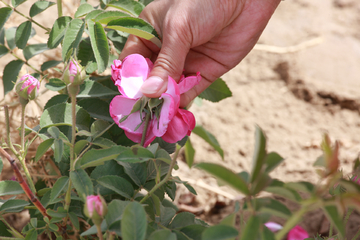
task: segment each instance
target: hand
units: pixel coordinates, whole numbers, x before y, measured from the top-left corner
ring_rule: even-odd
[[[202,79],[200,83],[187,92],[181,95],[180,107],[185,107],[214,81],[239,63],[248,53],[256,43],[267,23],[281,0],[156,0],[145,7],[140,16],[152,25],[162,38],[163,44],[161,50],[151,42],[132,35],[130,36],[121,54],[120,60],[133,53],[138,53],[154,61],[154,67],[141,89],[144,95],[151,97],[158,97],[166,91],[168,75],[178,81],[183,72],[186,76],[195,75],[197,71],[201,73]]]

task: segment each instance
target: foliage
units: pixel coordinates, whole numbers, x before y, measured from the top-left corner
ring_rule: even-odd
[[[35,239],[42,234],[51,239],[66,239],[70,238],[91,239],[125,239],[151,240],[202,239],[206,240],[233,239],[276,239],[280,240],[298,223],[306,212],[319,208],[323,211],[335,229],[338,237],[344,238],[346,221],[342,220],[344,213],[348,210],[347,219],[353,210],[359,211],[360,185],[343,177],[339,171],[338,144],[332,145],[326,135],[322,144],[324,154],[315,162],[322,181],[317,185],[307,182],[282,182],[270,176],[272,171],[284,161],[280,154],[266,151],[266,138],[264,132],[257,126],[255,136],[256,141],[251,170],[237,173],[219,164],[205,162],[196,164],[196,168],[202,169],[236,190],[244,196],[244,200],[238,202],[235,210],[218,225],[210,226],[191,213],[181,212],[168,199],[174,200],[177,184],[182,184],[195,194],[193,187],[170,174],[175,167],[180,148],[184,146],[185,158],[189,167],[193,167],[195,152],[189,137],[171,144],[158,137],[148,146],[136,144],[127,138],[123,131],[115,125],[109,113],[109,104],[114,97],[119,94],[111,79],[104,72],[121,51],[129,34],[135,34],[161,47],[161,38],[151,25],[137,16],[151,0],[101,0],[97,7],[83,1],[73,16],[62,16],[62,6],[49,1],[37,1],[31,7],[28,16],[14,9],[26,1],[12,0],[10,5],[0,8],[0,58],[11,54],[17,58],[9,62],[3,70],[4,95],[11,93],[21,69],[25,66],[31,69],[31,75],[44,81],[46,89],[55,93],[46,103],[38,126],[31,129],[24,125],[26,101],[20,100],[22,120],[19,130],[21,138],[20,144],[13,144],[9,137],[1,144],[0,151],[3,157],[0,163],[0,173],[6,159],[10,162],[16,177],[15,181],[0,181],[0,196],[7,196],[6,200],[0,200],[0,239]],[[50,163],[44,162],[56,179],[48,186],[43,178],[34,184],[25,162],[29,148],[37,138],[42,140],[33,159],[35,163],[43,160],[44,156],[52,152]],[[214,102],[217,102],[232,95],[224,80],[218,79],[198,97]],[[29,210],[30,220],[20,233],[10,226],[1,215]],[[215,136],[201,126],[196,126],[192,132],[211,145],[223,160],[224,153]],[[56,5],[58,9],[58,16],[50,30],[37,22],[35,16]],[[61,49],[61,59],[48,59],[40,63],[40,70],[31,65],[29,59],[55,48]],[[281,202],[273,198],[263,196],[264,191],[299,203],[300,209],[294,214]],[[47,43],[31,44],[27,41],[35,35],[34,24],[40,26],[48,35]],[[286,222],[280,232],[274,233],[264,225],[272,216],[283,218]],[[101,202],[107,210],[93,213],[93,206],[87,206],[88,198],[101,194]],[[5,29],[5,24],[13,14],[21,14],[26,20],[19,25]],[[74,73],[68,72],[72,63],[80,62]],[[69,79],[75,76],[76,82],[59,78],[59,71]],[[5,120],[9,127],[9,113],[5,106]],[[237,220],[245,214],[249,216],[245,223]],[[354,174],[359,170],[358,159],[354,167]],[[16,55],[15,49],[22,49],[22,55]],[[62,63],[66,66],[61,71],[57,67]],[[25,178],[16,163],[18,159]],[[18,196],[25,193],[28,200]],[[14,159],[4,149],[12,152]]]

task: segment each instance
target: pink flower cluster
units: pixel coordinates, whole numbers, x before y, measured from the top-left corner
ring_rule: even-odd
[[[303,240],[310,237],[309,236],[308,233],[301,227],[298,225],[295,226],[295,227],[290,230],[287,236],[287,240]],[[269,222],[265,223],[265,226],[271,230],[272,232],[276,232],[282,229],[283,228],[280,224],[272,222]]]
[[[122,95],[114,97],[110,104],[110,115],[120,128],[124,130],[127,137],[135,142],[140,143],[144,126],[145,113],[138,111],[131,113],[135,104],[143,95],[140,89],[153,67],[153,63],[149,60],[138,54],[132,54],[125,58],[122,63],[120,60],[114,60],[114,64],[111,66],[112,70],[112,80]],[[201,79],[200,73],[197,73],[197,76],[183,77],[182,76],[178,84],[169,75],[168,82],[167,91],[161,95],[159,99],[163,101],[160,113],[157,117],[153,112],[147,130],[145,142],[145,147],[149,144],[157,137],[162,137],[163,140],[170,143],[174,143],[182,139],[185,135],[189,135],[195,126],[195,119],[192,113],[186,110],[179,108],[181,94],[187,91],[197,84]]]

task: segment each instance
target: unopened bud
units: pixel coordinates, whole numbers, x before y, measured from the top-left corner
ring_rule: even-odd
[[[85,205],[84,212],[87,217],[91,218],[95,225],[98,225],[102,223],[104,217],[107,213],[107,205],[104,199],[99,195],[95,196],[96,195],[89,195],[91,196],[87,196]]]
[[[79,65],[79,63],[74,60],[70,60],[70,61],[65,70],[63,76],[63,81],[67,84],[79,85],[82,84],[86,76],[85,69]]]
[[[34,77],[29,74],[25,74],[18,82],[15,88],[16,91],[18,95],[22,98],[26,100],[31,100],[35,99],[38,94],[38,93],[40,86],[40,82]]]

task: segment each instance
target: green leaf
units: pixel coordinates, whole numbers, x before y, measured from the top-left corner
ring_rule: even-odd
[[[0,155],[0,175],[3,169],[3,161],[1,157]]]
[[[92,181],[91,180],[87,173],[82,169],[78,169],[74,171],[70,171],[70,178],[80,198],[85,202],[86,196],[92,195],[94,193]]]
[[[57,211],[50,209],[48,209],[47,212],[49,215],[50,216],[54,218],[63,218],[67,216],[67,212],[64,208],[60,207],[56,210]]]
[[[154,158],[154,154],[149,150],[145,148],[138,146],[134,146],[129,149],[125,151],[120,155],[116,158],[116,161],[125,162],[136,163],[140,162],[144,162]]]
[[[98,183],[103,186],[109,189],[126,198],[130,199],[132,198],[134,194],[134,190],[130,182],[123,178],[118,176],[105,176],[98,179],[97,180]]]
[[[78,18],[83,16],[90,12],[94,9],[91,4],[86,3],[84,3],[80,5],[75,13],[75,18]]]
[[[187,236],[188,237],[192,239],[202,239],[202,233],[208,228],[202,225],[194,224],[195,225],[190,225],[185,227],[181,229],[181,232]]]
[[[221,78],[219,78],[215,81],[206,89],[199,95],[200,98],[205,99],[212,102],[218,102],[224,99],[232,96],[232,92],[231,91],[226,84]]]
[[[224,154],[222,149],[219,144],[214,135],[213,135],[209,132],[203,128],[204,127],[198,125],[194,128],[193,133],[194,133],[203,139],[208,143],[219,153],[222,158],[223,160],[224,158]]]
[[[284,186],[288,188],[293,189],[293,190],[302,192],[307,193],[313,193],[315,189],[314,185],[312,183],[303,181],[299,181],[301,182],[287,182]]]
[[[190,139],[189,137],[187,141],[186,142],[185,147],[184,151],[185,149],[185,158],[187,163],[190,169],[192,167],[194,159],[195,151],[195,149],[194,149],[190,140]]]
[[[53,138],[49,138],[38,145],[35,157],[35,162],[39,161],[40,159],[47,151],[51,146],[53,144],[54,140]]]
[[[123,166],[126,173],[134,182],[136,185],[141,186],[145,184],[147,177],[147,169],[145,164],[143,163],[134,163],[118,162],[119,165]]]
[[[5,29],[1,29],[0,27],[0,43],[1,45],[5,45]],[[1,231],[0,233],[1,235]]]
[[[214,225],[216,226],[212,226],[204,230],[204,231],[202,234],[202,240],[224,240],[233,238],[237,236],[238,234],[238,232],[234,227],[225,225]],[[255,228],[253,232],[257,232]],[[250,238],[247,240],[252,239],[256,239],[254,238]]]
[[[69,52],[72,51],[77,48],[81,40],[83,32],[84,32],[85,24],[82,19],[73,19],[69,24],[66,30],[64,37],[62,49],[62,57],[65,62],[65,60]]]
[[[23,50],[23,54],[26,60],[28,60],[34,56],[43,52],[47,50],[48,50],[47,44],[43,43],[39,43],[41,44],[37,44],[27,45]]]
[[[42,12],[48,8],[56,4],[53,2],[46,1],[44,0],[40,0],[42,1],[38,1],[33,4],[30,9],[29,14],[31,18]]]
[[[108,206],[108,212],[105,217],[106,221],[109,226],[115,222],[122,219],[122,215],[126,207],[130,202],[131,201],[123,201],[116,199],[110,202]]]
[[[135,17],[138,17],[141,12],[145,6],[139,2],[131,0],[121,0],[123,1],[114,0],[107,4],[107,6],[113,7],[129,13]]]
[[[36,229],[34,229],[36,228],[32,229],[28,232],[27,233],[25,239],[26,240],[33,240],[38,239],[38,234]]]
[[[18,76],[18,75],[24,63],[22,60],[13,60],[5,66],[3,73],[3,78],[4,92],[4,96],[13,89],[15,81],[16,83]]]
[[[11,0],[11,2],[14,8],[25,2],[27,0]]]
[[[223,181],[235,189],[246,195],[248,195],[250,192],[248,188],[247,184],[244,179],[241,178],[241,177],[230,170],[220,165],[211,163],[200,163],[194,166],[196,166],[196,167],[204,170]]]
[[[99,23],[95,23],[91,21],[87,21],[88,26],[89,34],[92,47],[94,53],[98,68],[98,72],[101,73],[106,69],[109,59],[109,50],[108,41],[104,30],[101,24]]]
[[[72,18],[67,16],[62,16],[64,17],[61,17],[56,20],[55,21],[51,31],[49,37],[47,44],[47,46],[51,49],[56,47],[59,45],[63,38],[66,30]]]
[[[65,103],[60,103],[49,108],[45,109],[40,119],[40,127],[43,128],[53,126],[57,126],[66,125],[71,126],[72,122],[71,113],[71,104]],[[80,107],[76,106],[76,126],[81,130],[88,130],[88,126],[90,125],[90,116],[85,110]]]
[[[49,82],[45,84],[45,87],[50,90],[53,91],[59,91],[65,88],[66,88],[66,84],[60,79],[56,78],[52,78],[48,80],[50,81]]]
[[[178,214],[177,214],[172,221],[169,227],[172,229],[178,229],[182,228],[186,226],[193,225],[195,222],[195,215],[191,213],[187,212],[182,212]]]
[[[5,23],[8,19],[12,13],[13,11],[11,7],[2,7],[4,8],[0,8],[0,30],[2,29]]]
[[[127,36],[122,36],[125,34],[119,34],[119,31],[111,30],[107,32],[107,35],[108,39],[112,41],[113,44],[117,53],[121,53],[125,45],[127,38]]]
[[[80,90],[77,96],[77,98],[89,98],[100,97],[98,98],[104,97],[108,97],[112,96],[119,95],[119,92],[116,92],[108,88],[97,82],[90,80],[86,80],[83,82],[85,83],[80,86]]]
[[[261,128],[257,126],[256,125],[255,140],[255,146],[254,150],[252,167],[251,178],[250,182],[253,183],[258,177],[263,166],[265,162],[266,152],[266,139],[264,134]]]
[[[44,110],[58,104],[62,103],[66,103],[69,97],[67,94],[59,94],[54,96],[50,99],[48,101],[44,107]]]
[[[288,219],[291,215],[291,212],[285,205],[278,201],[274,199],[270,198],[257,198],[253,200],[254,204],[255,207],[256,205],[256,211],[263,213],[268,213],[272,215],[270,216],[275,216],[280,217],[284,219]],[[246,209],[248,208],[243,208]]]
[[[69,181],[69,177],[65,176],[62,176],[56,181],[52,188],[50,198],[50,202],[53,202],[63,191],[68,185]]]
[[[10,199],[3,203],[0,208],[0,212],[6,213],[13,212],[11,213],[18,212],[19,212],[23,210],[25,206],[26,206],[30,204],[28,201],[17,199]]]
[[[110,21],[107,25],[106,28],[117,30],[129,33],[137,36],[143,38],[152,42],[160,48],[161,48],[161,41],[156,31],[150,24],[143,20],[139,18],[127,17],[123,17],[118,19]]]
[[[245,227],[242,232],[240,240],[245,240],[256,239],[258,234],[259,234],[259,230],[261,225],[261,220],[259,216],[251,216],[248,220]]]
[[[15,42],[18,48],[23,49],[24,49],[30,37],[32,27],[32,23],[29,21],[25,21],[19,25],[16,31],[15,38]]]
[[[90,38],[85,38],[80,42],[78,50],[78,54],[77,56],[79,61],[81,61],[81,63],[83,66],[87,66],[86,68],[86,72],[89,73],[96,71],[97,67],[95,56],[91,45]],[[95,69],[90,69],[92,71],[87,71],[89,70],[88,68],[92,66],[92,64],[95,64]]]
[[[117,144],[112,141],[106,138],[99,137],[92,141],[92,144],[98,146],[102,148],[108,148],[112,147],[116,145]]]
[[[131,203],[127,205],[123,213],[121,224],[122,239],[125,240],[144,240],[146,236],[147,225],[146,214],[146,213],[143,207],[140,203],[136,202],[131,202]]]
[[[6,46],[2,45],[0,45],[0,57],[1,57],[5,55],[9,52],[9,50]]]
[[[94,20],[96,22],[98,22],[102,24],[106,24],[113,20],[123,17],[129,17],[130,15],[126,13],[118,11],[108,11],[98,14]]]
[[[6,28],[5,34],[7,43],[10,49],[12,50],[16,47],[15,40],[15,36],[17,28],[18,27],[12,27],[7,29]]]
[[[300,195],[294,190],[290,188],[284,187],[286,186],[283,182],[273,179],[269,187],[267,187],[264,191],[280,196],[293,201],[296,202],[300,201],[301,199]]]
[[[166,229],[161,229],[153,232],[152,233],[149,237],[148,240],[177,240],[176,234],[172,233],[170,230]]]
[[[92,11],[86,15],[85,20],[86,24],[89,20],[91,20],[95,19],[97,15],[105,11],[101,9],[97,9]]]
[[[71,222],[75,228],[75,229],[80,230],[80,225],[79,220],[77,216],[74,212],[69,212],[68,215],[69,213],[69,218]]]
[[[50,61],[44,62],[41,66],[41,71],[44,71],[55,66],[56,66],[62,62],[63,61],[51,60]]]
[[[78,161],[82,169],[83,168],[92,167],[97,166],[102,164],[106,161],[114,159],[127,149],[126,147],[120,146],[116,146],[106,149],[92,149],[85,153]]]
[[[266,167],[265,172],[269,173],[273,170],[284,161],[284,158],[280,156],[280,155],[275,152],[270,152],[272,153],[267,154],[265,161]]]
[[[345,229],[344,222],[336,206],[334,205],[326,205],[328,206],[323,206],[323,208],[324,212],[327,217],[327,218],[335,227],[339,233],[340,235],[340,239],[343,239],[345,236]]]

